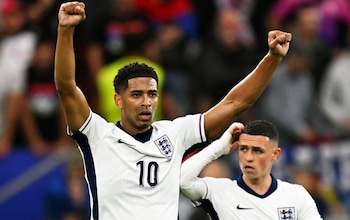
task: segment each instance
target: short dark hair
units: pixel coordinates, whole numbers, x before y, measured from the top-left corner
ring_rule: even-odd
[[[120,92],[125,90],[128,86],[128,80],[133,78],[140,77],[149,77],[155,79],[158,86],[158,78],[157,74],[153,68],[143,63],[134,62],[125,66],[119,70],[117,75],[115,76],[113,84],[114,84],[114,88],[115,92],[119,94]]]
[[[268,139],[278,142],[279,138],[279,133],[275,125],[268,121],[264,120],[255,120],[251,122],[244,126],[243,133],[249,134],[252,135],[260,135],[265,136],[270,138]]]

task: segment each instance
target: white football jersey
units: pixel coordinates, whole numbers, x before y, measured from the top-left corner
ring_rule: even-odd
[[[109,123],[92,111],[86,122],[78,132],[71,134],[77,143],[82,154],[85,167],[86,178],[90,191],[91,213],[91,219],[116,220],[159,219],[174,220],[178,219],[179,189],[179,178],[182,159],[185,151],[194,144],[206,141],[204,129],[203,115],[199,114],[181,117],[172,121],[165,120],[153,123],[150,140],[142,143],[112,123]]]
[[[217,178],[205,177],[203,179],[207,185],[207,194],[202,202],[204,207],[210,207],[212,210],[206,209],[213,219],[227,220],[238,219],[244,220],[249,219],[260,220],[318,220],[322,219],[318,212],[317,207],[313,199],[303,186],[290,183],[274,178],[271,186],[268,192],[264,195],[258,195],[245,184],[241,177],[236,180],[231,180],[227,178]]]

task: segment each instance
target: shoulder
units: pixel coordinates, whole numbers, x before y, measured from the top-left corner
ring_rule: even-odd
[[[245,194],[243,193],[242,195],[242,189],[237,185],[237,181],[229,179],[230,178],[219,178],[209,177],[205,177],[203,178],[202,179],[205,184],[206,184],[207,188],[207,193],[206,198],[210,199],[217,198],[224,198],[225,196],[225,200],[230,200],[238,195],[241,196]]]
[[[287,192],[289,192],[295,195],[300,194],[308,194],[307,190],[302,186],[302,185],[285,181],[278,179],[278,187],[283,190]]]
[[[190,148],[193,144],[205,142],[206,140],[206,136],[204,126],[203,114],[196,114],[194,115],[188,115],[171,120],[163,120],[152,123],[153,129],[153,134],[159,134],[163,135],[165,133],[178,141],[176,145],[184,145],[186,149]]]
[[[193,123],[197,123],[201,121],[203,116],[202,114],[193,114],[191,115],[187,115],[176,118],[173,120],[161,120],[153,122],[152,126],[155,127],[166,127],[170,126],[174,128],[177,128],[173,126],[193,125],[191,124]]]
[[[228,178],[223,178],[207,177],[203,177],[203,182],[204,180],[209,187],[217,188],[222,190],[223,189],[222,187],[228,188],[226,187],[230,186],[234,186],[237,185],[236,181]]]
[[[90,113],[88,117],[84,123],[79,130],[84,133],[90,131],[90,132],[95,131],[101,131],[107,128],[111,128],[116,127],[115,124],[108,122],[101,116],[98,114],[90,110]]]

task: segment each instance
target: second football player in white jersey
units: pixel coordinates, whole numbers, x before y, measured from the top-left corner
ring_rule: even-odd
[[[318,212],[317,207],[313,199],[306,189],[300,185],[289,183],[275,178],[271,173],[272,165],[280,156],[281,150],[278,146],[278,132],[274,125],[269,122],[261,120],[256,120],[244,126],[239,123],[234,123],[229,130],[225,132],[221,138],[184,162],[181,171],[181,190],[183,194],[197,205],[203,207],[213,219],[227,220],[238,219],[244,220],[249,219],[259,219],[264,220],[268,219],[279,220],[289,219],[298,220],[318,220],[322,219]],[[231,152],[237,145],[240,168],[243,174],[236,180],[225,178],[198,177],[201,170],[211,161],[216,159],[222,155]],[[234,137],[239,135],[239,140],[231,145]]]

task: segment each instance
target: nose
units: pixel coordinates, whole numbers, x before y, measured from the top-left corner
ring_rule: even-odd
[[[245,154],[245,157],[246,161],[253,161],[253,154],[252,150],[248,150]]]
[[[150,97],[146,94],[142,96],[142,101],[141,105],[144,106],[151,106],[151,101],[152,101]]]

